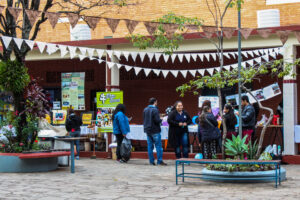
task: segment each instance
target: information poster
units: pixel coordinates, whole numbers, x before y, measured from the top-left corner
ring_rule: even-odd
[[[67,111],[65,110],[55,110],[51,111],[53,112],[53,120],[52,120],[54,125],[63,125],[65,124],[67,115]]]
[[[212,108],[219,108],[219,97],[217,96],[200,96],[199,99],[199,108],[201,108],[204,101],[209,100],[211,103]]]
[[[96,118],[97,126],[100,127],[101,132],[111,132],[113,131],[112,126],[113,121],[112,120],[112,115],[114,111],[116,106],[121,103],[122,105],[123,101],[123,94],[122,90],[117,92],[98,92],[96,96],[97,98],[97,107],[98,109]]]
[[[84,91],[85,73],[83,72],[74,72],[72,73],[62,73],[62,108],[64,109],[68,109],[71,104],[75,111],[76,110],[85,110],[85,102]]]
[[[90,125],[93,119],[93,113],[91,112],[87,113],[82,113],[82,119],[83,125]]]

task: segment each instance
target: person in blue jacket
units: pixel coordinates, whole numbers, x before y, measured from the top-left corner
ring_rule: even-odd
[[[117,141],[117,148],[116,152],[117,156],[117,160],[122,163],[127,162],[123,160],[120,153],[120,148],[123,140],[130,131],[129,122],[128,118],[125,114],[126,109],[124,104],[118,104],[114,112],[113,113],[112,120],[113,118],[113,133],[116,137]]]

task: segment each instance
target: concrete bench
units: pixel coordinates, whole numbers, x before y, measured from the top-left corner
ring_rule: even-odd
[[[262,176],[252,177],[251,180],[270,180],[275,181],[275,186],[277,189],[278,181],[280,186],[281,182],[281,167],[280,165],[281,161],[279,160],[229,160],[207,159],[196,159],[182,158],[176,160],[176,186],[178,183],[178,178],[181,177],[183,183],[185,178],[200,178],[204,179],[211,180],[210,176],[214,176],[213,179],[216,180],[222,180],[226,179],[231,180],[247,180],[251,178],[249,178],[241,176],[227,177],[217,177],[217,175],[211,175],[205,174],[205,178],[202,173],[186,173],[185,170],[185,164],[229,164],[250,165],[248,164],[255,165],[255,164],[262,165],[275,165],[275,169],[273,174],[266,176]],[[180,174],[178,171],[178,167],[180,166],[182,167],[182,171]]]
[[[71,152],[63,151],[61,152],[53,152],[37,153],[32,153],[24,154],[20,154],[17,156],[21,159],[26,159],[43,158],[55,157],[66,156],[70,156]]]

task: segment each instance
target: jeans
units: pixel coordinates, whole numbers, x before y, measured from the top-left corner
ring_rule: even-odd
[[[189,149],[188,144],[189,137],[188,133],[184,133],[180,136],[182,137],[178,137],[177,145],[175,149],[175,154],[177,159],[181,158],[183,154],[184,159],[185,158],[188,158]],[[181,149],[181,145],[182,147],[182,152]]]
[[[153,154],[154,144],[157,152],[157,164],[158,164],[162,163],[163,155],[163,151],[161,141],[161,135],[160,133],[156,133],[156,134],[147,135],[148,153],[149,161],[151,164],[154,163],[154,156]]]
[[[123,134],[115,134],[117,141],[117,147],[116,151],[117,159],[120,160],[122,159],[120,152],[120,149],[122,142],[124,138]]]
[[[76,149],[77,155],[75,156],[79,156],[80,148],[80,141],[79,140],[75,140]],[[73,131],[75,132],[70,132],[70,136],[73,137],[80,137],[80,131]]]

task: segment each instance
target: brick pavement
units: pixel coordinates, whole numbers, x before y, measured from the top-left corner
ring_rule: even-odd
[[[11,174],[0,174],[0,199],[28,199],[32,200],[39,199],[47,200],[74,199],[155,199],[215,199],[219,198],[226,199],[299,199],[300,193],[300,166],[294,165],[283,166],[287,169],[287,181],[283,182],[282,186],[277,189],[273,187],[274,183],[250,184],[230,184],[207,182],[198,179],[194,180],[187,179],[185,184],[175,185],[175,172],[174,161],[167,161],[169,166],[149,166],[147,160],[133,160],[126,164],[120,164],[110,160],[92,160],[87,158],[76,161],[76,174],[69,173],[69,168],[61,168],[57,171],[45,173]],[[200,170],[200,166],[191,166],[196,170]]]

